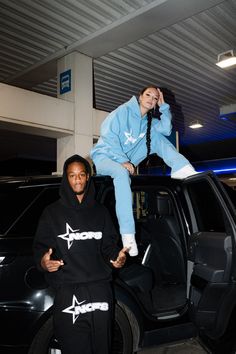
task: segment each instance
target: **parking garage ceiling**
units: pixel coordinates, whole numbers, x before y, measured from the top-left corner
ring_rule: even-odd
[[[231,146],[229,154],[236,156],[236,120],[221,120],[219,116],[220,107],[236,104],[236,68],[224,70],[215,65],[218,54],[231,49],[236,50],[236,0],[219,1],[214,0],[91,0],[0,0],[0,81],[40,93],[53,96],[57,96],[57,82],[56,73],[57,59],[75,50],[94,58],[94,106],[98,109],[110,111],[136,93],[143,87],[151,83],[163,88],[167,98],[174,108],[175,123],[181,133],[181,146],[197,146],[211,143],[212,149],[217,149],[215,143],[229,141]],[[192,130],[187,126],[194,120],[200,120],[204,126],[198,130]]]

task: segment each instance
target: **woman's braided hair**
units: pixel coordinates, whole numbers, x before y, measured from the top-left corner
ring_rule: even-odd
[[[147,113],[147,123],[146,138],[147,154],[147,158],[149,157],[151,150],[151,129],[152,117],[152,113],[153,112],[149,111]]]
[[[153,115],[153,110],[151,110],[147,112],[147,123],[146,138],[147,154],[146,158],[150,158],[149,157],[151,150],[151,127]],[[142,95],[146,90],[150,88],[154,88],[156,89],[158,88],[154,85],[150,85],[144,88],[140,91],[140,95]]]

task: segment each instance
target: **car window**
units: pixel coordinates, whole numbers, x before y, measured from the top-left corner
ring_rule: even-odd
[[[158,218],[160,210],[158,210],[158,197],[163,196],[168,196],[168,192],[164,190],[159,189],[156,187],[152,187],[148,186],[145,188],[136,188],[132,190],[133,210],[134,219],[136,223],[146,222],[148,218]],[[110,186],[105,192],[101,200],[102,203],[106,206],[109,211],[114,223],[118,228],[118,223],[116,215],[115,206],[115,201],[114,188]]]
[[[53,186],[53,187],[41,189],[35,196],[34,188],[25,188],[23,194],[21,190],[20,196],[25,199],[25,195],[31,195],[31,199],[28,200],[28,204],[23,203],[25,207],[21,209],[21,216],[12,223],[7,233],[7,237],[14,237],[18,236],[23,237],[33,237],[36,231],[37,225],[38,225],[38,221],[42,213],[46,206],[50,204],[59,198],[59,189],[57,186]],[[17,202],[20,204],[20,201]]]
[[[236,209],[236,190],[224,183],[222,183],[223,186],[231,200],[233,204],[235,209]]]
[[[113,222],[117,230],[119,230],[118,221],[116,216],[115,205],[115,199],[114,188],[112,187],[108,188],[107,188],[100,202],[105,205],[105,206],[108,210],[111,216]]]
[[[147,207],[148,195],[145,191],[141,190],[137,190],[132,192],[133,200],[133,206],[134,220],[138,220],[147,215]],[[115,198],[114,191],[113,187],[111,187],[106,190],[101,201],[107,208],[109,211],[114,223],[118,225],[115,208]]]
[[[27,188],[16,188],[13,186],[4,186],[4,189],[0,191],[1,216],[0,227],[0,234],[3,235],[20,216],[41,191],[42,189],[41,187]]]
[[[208,181],[204,180],[205,181],[198,181],[187,186],[188,192],[191,202],[196,222],[197,230],[194,231],[205,232],[225,232],[227,227],[226,222],[225,213],[221,204],[214,191]]]

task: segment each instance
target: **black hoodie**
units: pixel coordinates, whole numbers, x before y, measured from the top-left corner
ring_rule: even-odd
[[[111,279],[111,273],[112,269],[110,261],[116,259],[120,250],[117,245],[118,236],[113,225],[109,214],[106,208],[94,200],[95,190],[93,182],[90,178],[87,183],[85,193],[81,203],[78,200],[68,181],[66,171],[68,165],[73,162],[82,162],[85,166],[89,176],[91,176],[91,169],[89,163],[83,158],[78,155],[74,155],[65,161],[62,180],[60,190],[60,199],[47,207],[44,211],[40,219],[34,242],[34,252],[35,258],[38,268],[42,270],[40,263],[43,255],[51,248],[53,249],[53,257],[64,260],[64,265],[56,272],[46,272],[46,276],[49,283],[56,287],[65,283],[75,283],[82,284]]]

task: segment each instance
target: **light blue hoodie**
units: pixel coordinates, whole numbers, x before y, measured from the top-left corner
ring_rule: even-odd
[[[90,155],[93,160],[100,161],[105,157],[107,157],[117,162],[122,163],[130,161],[131,157],[136,149],[141,139],[146,139],[147,121],[147,115],[141,118],[141,112],[137,99],[134,95],[131,99],[118,107],[108,115],[101,125],[101,134],[97,143],[93,148]],[[155,119],[152,120],[152,129],[154,129],[158,132],[169,137],[172,128],[170,108],[168,104],[164,103],[158,108],[161,113],[161,120]]]

